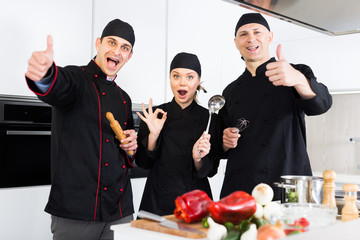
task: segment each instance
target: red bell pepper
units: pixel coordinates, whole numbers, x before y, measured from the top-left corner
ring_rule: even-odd
[[[223,198],[216,202],[209,203],[209,211],[214,221],[222,224],[226,222],[230,222],[235,225],[239,224],[242,220],[246,220],[250,218],[256,211],[256,202],[254,198],[249,194],[243,191],[237,191]]]
[[[208,205],[213,201],[209,197],[204,191],[200,190],[193,190],[186,193],[181,196],[178,196],[175,201],[176,209],[174,210],[174,214],[176,218],[181,219],[188,223],[199,221],[208,215]]]

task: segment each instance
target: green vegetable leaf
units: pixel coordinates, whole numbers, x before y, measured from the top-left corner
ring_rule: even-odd
[[[256,225],[257,229],[261,226],[269,223],[266,219],[260,218],[253,217],[255,218],[251,219],[251,223],[257,224]]]
[[[235,229],[228,232],[224,240],[238,240],[240,239],[240,235],[241,235],[239,230],[236,230],[236,227]]]
[[[241,234],[242,234],[247,231],[250,227],[251,222],[248,220],[242,220],[240,224],[239,225],[239,229]]]
[[[224,222],[224,225],[226,228],[228,232],[234,230],[236,228],[234,224],[230,222],[226,222],[225,224]]]
[[[208,228],[209,228],[209,224],[207,220],[207,217],[206,217],[202,219],[202,223],[203,227]]]

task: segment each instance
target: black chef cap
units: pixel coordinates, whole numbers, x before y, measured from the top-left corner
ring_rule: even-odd
[[[238,21],[235,30],[235,38],[237,33],[237,32],[240,27],[247,24],[252,23],[256,23],[260,24],[264,26],[270,31],[270,28],[265,18],[259,13],[246,13],[248,14],[243,14]]]
[[[178,53],[173,59],[170,66],[170,73],[173,69],[178,68],[185,68],[193,70],[198,73],[199,77],[201,77],[201,66],[198,57],[194,54],[182,52],[180,53]]]
[[[134,31],[131,25],[126,22],[124,22],[119,19],[114,19],[107,24],[102,33],[101,38],[108,36],[116,36],[124,39],[128,41],[132,46],[133,47],[135,42],[135,38]]]

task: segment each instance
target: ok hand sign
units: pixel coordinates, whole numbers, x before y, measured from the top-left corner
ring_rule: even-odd
[[[142,102],[142,109],[144,116],[137,112],[137,114],[147,125],[149,129],[151,135],[158,137],[161,131],[167,117],[166,113],[161,109],[156,109],[154,113],[153,111],[152,104],[152,100],[150,97],[148,111],[146,111],[145,106]],[[163,117],[159,119],[158,116],[161,112]]]

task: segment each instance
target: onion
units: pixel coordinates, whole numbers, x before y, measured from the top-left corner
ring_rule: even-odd
[[[269,185],[264,183],[261,183],[254,187],[254,188],[252,191],[252,195],[259,204],[264,205],[265,205],[272,201],[272,200],[274,196],[274,192],[272,188]]]
[[[273,202],[268,203],[264,208],[264,218],[270,222],[272,217],[277,218],[279,218],[280,217],[282,213],[281,206],[278,202],[273,201]]]
[[[257,231],[256,224],[251,224],[248,230],[241,235],[240,240],[257,240]]]
[[[273,240],[282,238],[286,237],[284,230],[274,225],[268,224],[260,226],[257,233],[257,240]]]
[[[207,239],[210,240],[222,240],[226,237],[227,233],[227,230],[225,226],[221,224],[216,223],[211,217],[208,217],[207,220],[209,225],[209,229],[207,235]]]
[[[262,218],[263,216],[264,210],[262,205],[257,202],[256,203],[256,212],[254,214],[255,217],[258,218]]]

